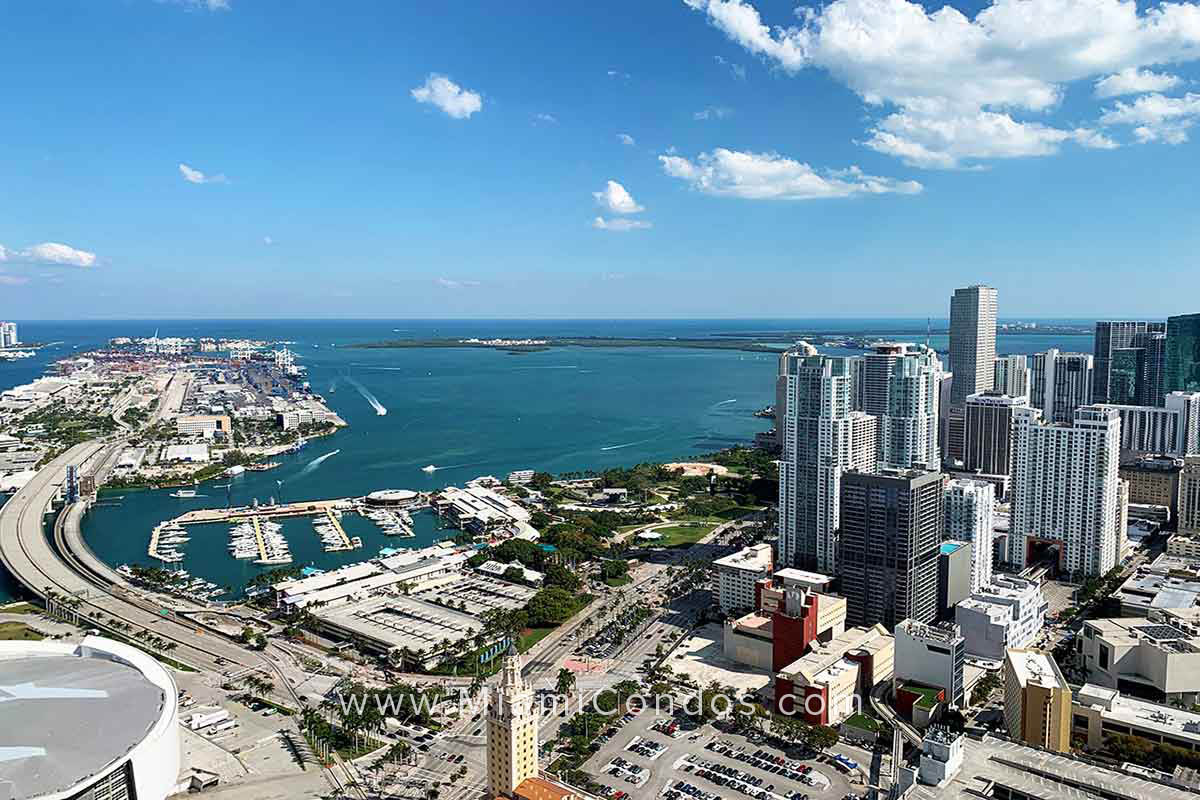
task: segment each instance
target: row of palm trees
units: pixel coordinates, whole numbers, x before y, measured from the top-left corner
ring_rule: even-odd
[[[108,617],[98,610],[94,610],[84,613],[80,612],[83,602],[82,598],[72,595],[64,595],[47,587],[45,595],[47,609],[50,614],[63,615],[63,610],[68,610],[76,620],[86,618],[94,625],[136,640],[155,652],[160,654],[172,652],[178,648],[178,643],[166,640],[146,629],[138,627],[114,617]]]

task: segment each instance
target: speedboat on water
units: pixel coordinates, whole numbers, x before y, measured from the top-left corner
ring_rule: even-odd
[[[438,468],[434,465],[431,464],[421,468],[422,472],[431,473],[435,472]]]

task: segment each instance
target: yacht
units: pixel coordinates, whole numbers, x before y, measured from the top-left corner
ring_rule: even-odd
[[[192,489],[182,489],[182,488],[170,493],[170,496],[176,498],[195,498],[197,494],[196,490]]]

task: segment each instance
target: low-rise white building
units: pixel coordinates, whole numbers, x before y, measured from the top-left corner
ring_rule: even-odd
[[[955,620],[965,640],[967,655],[996,662],[1003,661],[1005,649],[1024,648],[1033,642],[1043,625],[1048,606],[1039,586],[1036,582],[1014,576],[1000,575],[993,578],[993,583],[958,604],[955,609]]]
[[[179,435],[199,435],[210,439],[217,433],[221,433],[229,437],[232,433],[232,428],[229,416],[225,415],[189,415],[176,418],[176,430]]]
[[[1156,743],[1160,742],[1192,751],[1200,750],[1200,714],[1167,705],[1158,704],[1122,694],[1116,690],[1088,683],[1073,693],[1072,710],[1072,736],[1085,740],[1087,750],[1100,750],[1106,738],[1115,735],[1131,735]]]
[[[1200,560],[1193,556],[1173,554],[1169,552],[1161,555],[1151,563],[1139,565],[1114,594],[1120,605],[1120,614],[1127,617],[1146,616],[1152,609],[1182,609],[1200,607]],[[1169,546],[1178,536],[1169,539]]]
[[[951,732],[947,727],[932,726],[925,732],[922,744],[918,770],[918,776],[921,783],[930,786],[939,787],[943,786],[956,776],[964,763],[964,750],[965,734]]]
[[[525,582],[536,585],[540,585],[544,578],[543,573],[527,568],[519,562],[504,563],[493,560],[489,560],[477,567],[477,571],[503,579],[507,570],[514,569],[520,572]]]
[[[718,601],[722,612],[729,614],[734,612],[754,609],[756,605],[755,586],[759,580],[770,576],[773,564],[773,551],[771,543],[764,543],[751,546],[713,562],[718,574]]]
[[[169,445],[163,448],[161,459],[166,462],[207,463],[210,459],[210,455],[208,445],[201,443],[185,444]]]
[[[451,521],[456,527],[474,534],[481,534],[499,528],[525,525],[531,517],[530,512],[517,502],[492,488],[473,482],[464,488],[448,487],[432,497],[432,505],[437,512]]]
[[[1077,640],[1077,650],[1082,666],[1087,672],[1089,682],[1106,688],[1135,689],[1143,696],[1151,696],[1166,702],[1181,701],[1188,705],[1200,702],[1200,609],[1158,610],[1150,611],[1149,616],[1086,620]]]
[[[286,581],[273,585],[278,606],[286,610],[302,609],[314,604],[325,607],[367,598],[383,590],[403,585],[411,591],[419,589],[436,580],[462,571],[467,559],[466,553],[434,546],[415,550],[405,550],[395,555],[350,565],[306,577]]]

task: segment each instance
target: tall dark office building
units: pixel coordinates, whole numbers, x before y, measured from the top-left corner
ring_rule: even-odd
[[[944,491],[942,474],[936,472],[887,470],[880,473],[846,472],[841,477],[838,575],[843,596],[847,598],[847,623],[854,626],[881,623],[890,630],[907,617],[922,623],[934,620],[938,610],[938,559],[943,530]]]
[[[964,469],[991,475],[1008,475],[1010,471],[1013,412],[1015,408],[1029,406],[1024,397],[1010,397],[998,391],[988,391],[968,397],[966,408],[966,423],[964,457]]]
[[[1089,404],[1088,398],[1093,395],[1094,375],[1094,355],[1078,353],[1064,353],[1052,348],[1045,352],[1034,354],[1031,361],[1031,380],[1030,405],[1043,411],[1047,421],[1059,424],[1068,424],[1072,421],[1075,409]]]
[[[1166,341],[1166,369],[1164,394],[1174,391],[1200,392],[1200,313],[1170,317],[1167,322]]]
[[[1094,374],[1091,402],[1119,404],[1161,404],[1163,392],[1161,382],[1162,362],[1155,359],[1162,359],[1161,345],[1156,346],[1151,343],[1151,337],[1167,332],[1165,323],[1141,321],[1098,321],[1095,328],[1094,347]],[[1155,400],[1151,403],[1143,403],[1147,399]]]
[[[1165,403],[1166,393],[1166,368],[1167,338],[1165,333],[1152,333],[1147,335],[1145,343],[1145,362],[1143,391],[1139,396],[1138,405],[1163,407]]]

